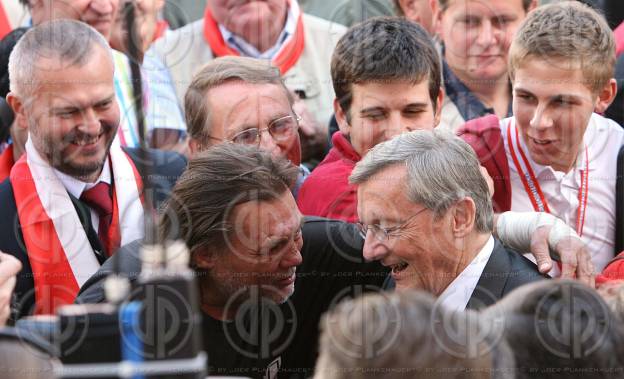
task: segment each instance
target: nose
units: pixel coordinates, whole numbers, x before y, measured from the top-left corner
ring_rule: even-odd
[[[90,3],[90,7],[96,12],[100,14],[108,14],[112,13],[115,7],[114,6],[113,2],[115,2],[118,0],[94,0]]]
[[[371,232],[368,232],[365,239],[363,250],[363,255],[366,261],[371,261],[382,260],[387,254],[389,250],[385,247],[383,243],[373,236]]]
[[[388,117],[386,129],[386,136],[388,140],[395,136],[403,133],[409,130],[409,124],[399,112],[395,112],[397,113],[393,113]]]
[[[285,253],[280,262],[280,267],[283,269],[289,269],[292,267],[296,267],[302,263],[302,257],[299,248],[295,242],[293,242],[292,247],[289,251]]]
[[[99,117],[96,111],[91,108],[87,108],[83,113],[83,121],[81,127],[82,131],[86,133],[99,134],[101,125]]]
[[[274,139],[266,129],[265,131],[261,132],[260,137],[260,149],[270,152],[274,157],[281,156],[281,150]]]
[[[530,121],[531,128],[538,130],[543,130],[548,128],[553,125],[553,121],[550,115],[546,110],[544,106],[538,105],[535,109],[533,116]]]
[[[476,42],[481,46],[486,47],[494,42],[495,38],[497,34],[497,29],[490,20],[484,20],[481,24],[477,38]]]

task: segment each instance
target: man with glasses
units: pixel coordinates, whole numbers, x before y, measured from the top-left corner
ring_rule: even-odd
[[[299,174],[296,185],[292,190],[296,198],[299,188],[309,173],[308,169],[301,164],[301,147],[298,133],[299,117],[293,112],[294,96],[284,85],[278,69],[263,61],[244,57],[221,57],[213,60],[206,64],[194,77],[185,96],[186,117],[190,139],[189,145],[192,156],[206,148],[222,142],[228,142],[259,146],[261,149],[269,151],[274,157],[286,157],[295,165],[299,167]]]
[[[543,278],[534,264],[520,254],[503,246],[493,235],[493,212],[487,184],[480,172],[478,160],[470,146],[455,136],[436,130],[406,133],[377,145],[357,164],[350,178],[350,182],[358,185],[358,215],[361,221],[360,230],[365,237],[364,256],[367,260],[378,261],[389,268],[397,290],[414,289],[425,290],[440,298],[442,305],[455,310],[478,309],[492,304],[517,287]]]

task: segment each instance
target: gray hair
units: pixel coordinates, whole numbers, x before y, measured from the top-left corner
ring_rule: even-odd
[[[202,142],[211,134],[210,107],[206,99],[208,91],[225,83],[236,80],[252,84],[274,84],[282,87],[292,108],[294,99],[281,78],[279,69],[263,60],[246,57],[228,56],[214,59],[207,63],[195,74],[189,87],[186,92],[184,101],[186,122],[190,137]]]
[[[92,27],[85,23],[73,20],[62,19],[46,22],[34,27],[24,34],[10,54],[8,67],[11,91],[19,96],[30,95],[38,86],[37,71],[48,70],[53,68],[40,66],[39,58],[55,59],[64,65],[71,66],[77,65],[81,66],[87,63],[92,56],[92,52],[95,46],[103,48],[109,55],[112,62],[112,52],[105,38]]]
[[[438,130],[428,131],[421,130],[402,134],[371,149],[355,167],[349,179],[351,183],[358,184],[362,183],[378,172],[392,165],[403,164],[407,167],[407,178],[408,197],[412,202],[420,204],[433,211],[436,217],[442,216],[454,203],[465,197],[473,198],[476,208],[475,225],[479,232],[491,232],[493,228],[493,210],[487,183],[480,171],[480,164],[472,148],[461,139],[447,132]]]
[[[514,359],[512,351],[497,328],[488,326],[474,312],[454,312],[441,307],[430,294],[420,291],[400,291],[402,292],[367,294],[353,300],[343,301],[325,315],[321,322],[320,354],[316,366],[315,378],[333,379],[352,378],[465,378],[513,378]]]

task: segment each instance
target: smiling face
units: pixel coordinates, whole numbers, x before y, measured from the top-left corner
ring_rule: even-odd
[[[73,65],[50,58],[40,58],[34,73],[35,82],[40,83],[31,96],[19,100],[21,105],[18,109],[19,116],[26,120],[33,143],[38,152],[55,168],[69,175],[89,181],[98,177],[119,124],[120,113],[115,95],[113,77],[113,63],[108,52],[96,45],[91,51],[88,60],[82,64]]]
[[[215,254],[210,272],[210,291],[217,294],[221,303],[225,304],[235,298],[241,301],[245,301],[250,290],[257,290],[261,296],[279,303],[284,302],[293,294],[296,268],[303,261],[300,252],[303,242],[301,234],[303,219],[290,192],[285,189],[284,193],[269,201],[252,201],[237,205],[228,216],[229,223],[234,227],[228,234],[224,251]]]
[[[353,84],[352,89],[353,97],[349,112],[351,116],[349,120],[337,101],[335,101],[336,118],[342,132],[350,136],[350,140],[353,147],[360,156],[364,156],[372,147],[397,135],[409,131],[424,129],[432,129],[439,123],[440,113],[434,110],[440,109],[442,98],[441,90],[438,96],[435,107],[430,97],[428,80],[424,80],[414,85],[406,81],[386,82],[372,82],[360,84]]]
[[[407,171],[404,165],[394,165],[380,171],[358,186],[358,215],[361,223],[368,225],[378,225],[384,228],[401,226],[400,230],[392,233],[388,239],[383,238],[379,240],[370,230],[366,235],[363,253],[366,260],[378,260],[384,265],[392,268],[392,276],[396,283],[397,290],[414,289],[422,289],[438,296],[452,279],[448,274],[453,273],[456,267],[444,252],[452,251],[452,233],[448,214],[435,218],[433,211],[411,201],[406,197],[407,190],[406,185]]]
[[[440,35],[445,47],[445,60],[456,75],[465,82],[480,80],[489,80],[503,78],[507,72],[507,56],[512,39],[526,14],[521,0],[450,0],[447,8],[439,12],[438,25]]]
[[[119,0],[40,0],[32,2],[33,22],[36,24],[46,21],[57,19],[70,19],[82,21],[93,27],[104,36],[105,39],[109,40],[111,35],[112,28],[117,12]]]
[[[528,149],[532,159],[540,165],[551,166],[556,170],[566,172],[572,167],[579,151],[587,125],[598,100],[598,95],[593,94],[584,82],[582,69],[563,69],[564,65],[552,64],[555,61],[527,58],[525,62],[517,68],[513,85],[513,111],[520,134]]]

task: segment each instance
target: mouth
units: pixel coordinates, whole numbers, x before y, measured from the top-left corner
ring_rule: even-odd
[[[408,263],[404,262],[399,262],[401,263],[394,264],[389,266],[391,269],[393,277],[395,277],[401,274],[409,265]]]
[[[552,140],[546,139],[538,139],[530,137],[529,136],[530,141],[534,144],[538,146],[547,146],[552,144],[556,141]]]
[[[286,276],[284,276],[280,278],[278,278],[277,282],[278,286],[282,287],[290,285],[294,283],[295,281],[296,276],[296,272],[293,271],[292,273]]]
[[[71,144],[82,147],[87,147],[92,145],[96,145],[100,140],[102,137],[104,133],[101,133],[100,135],[87,137],[77,138],[71,141]]]

